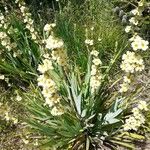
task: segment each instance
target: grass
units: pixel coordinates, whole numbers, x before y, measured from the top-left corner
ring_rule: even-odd
[[[86,65],[87,61],[86,57],[88,53],[88,51],[84,43],[85,39],[87,38],[86,35],[86,30],[88,30],[88,38],[96,38],[94,39],[95,41],[94,48],[100,52],[100,57],[105,64],[108,64],[113,54],[121,49],[124,51],[127,46],[127,37],[124,33],[123,29],[118,22],[117,18],[113,15],[112,9],[113,7],[112,2],[100,1],[95,0],[97,1],[91,2],[86,2],[81,5],[74,6],[74,4],[68,4],[64,10],[66,11],[61,11],[61,12],[57,17],[57,35],[63,39],[67,47],[68,52],[70,57],[73,56],[71,59],[76,59],[75,62],[77,62],[80,66],[84,68]],[[90,28],[94,27],[94,33],[92,36],[90,29]],[[102,39],[100,43],[98,40],[98,38]],[[116,46],[117,44],[117,48],[116,50]]]

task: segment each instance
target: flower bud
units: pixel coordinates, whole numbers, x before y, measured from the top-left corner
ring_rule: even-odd
[[[115,13],[119,13],[120,9],[118,6],[113,9],[113,10]]]
[[[121,22],[122,22],[123,25],[126,25],[127,23],[127,21],[124,17]]]
[[[125,14],[123,10],[120,10],[119,15],[119,17],[121,17]]]

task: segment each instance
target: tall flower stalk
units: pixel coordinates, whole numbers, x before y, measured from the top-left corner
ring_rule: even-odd
[[[125,28],[125,32],[130,34],[132,36],[129,40],[131,46],[131,50],[133,51],[127,51],[126,54],[123,54],[122,59],[121,69],[125,72],[125,76],[123,78],[123,83],[119,86],[121,86],[120,91],[121,93],[125,93],[129,91],[130,90],[132,86],[131,87],[132,84],[136,79],[137,74],[142,72],[145,68],[144,61],[141,55],[143,51],[145,51],[149,49],[149,42],[141,37],[140,36],[135,30],[138,28],[140,20],[139,18],[142,16],[142,12],[144,3],[144,1],[142,0],[138,2],[138,6],[135,9],[131,10],[132,17],[129,19],[130,25],[129,25]],[[133,130],[137,131],[139,128],[140,127],[145,124],[145,117],[143,113],[141,111],[148,111],[146,101],[142,101],[141,100],[137,101],[140,104],[132,109],[132,113],[125,121],[124,130]]]

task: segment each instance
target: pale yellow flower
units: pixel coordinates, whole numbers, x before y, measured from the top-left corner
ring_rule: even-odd
[[[42,56],[46,59],[49,59],[50,57],[51,56],[47,53]]]
[[[129,33],[131,30],[131,26],[126,26],[125,31],[127,33]]]
[[[120,66],[122,70],[128,73],[134,73],[136,71],[140,71],[144,70],[145,66],[144,67],[144,62],[140,55],[136,55],[135,52],[126,51],[128,52],[125,54],[123,54],[122,58],[123,60],[121,65]]]
[[[136,107],[132,109],[132,112],[134,116],[140,115],[139,114],[140,112],[138,108],[136,108]]]
[[[35,28],[34,30],[33,26],[30,26],[29,31],[30,29],[31,35],[33,34],[34,35]]]
[[[143,1],[139,1],[141,2],[138,2],[138,6],[143,6]]]
[[[90,81],[91,92],[93,93],[96,89],[100,86],[102,77],[99,75],[93,75],[95,76],[91,76]]]
[[[94,67],[91,71],[91,75],[96,75],[97,71],[96,67],[95,69]]]
[[[13,117],[11,118],[14,124],[17,124],[18,123],[18,119]]]
[[[141,48],[141,46],[139,42],[140,41],[135,41],[131,43],[131,46],[133,49],[135,51]]]
[[[125,125],[124,123],[123,127],[125,131],[131,130],[135,130],[136,132],[138,128],[137,124],[137,120],[132,116],[129,117],[129,118],[125,120]]]
[[[94,27],[89,28],[93,31],[94,29]]]
[[[135,67],[135,71],[140,71],[140,72],[145,69],[145,68],[144,64],[137,64]]]
[[[57,59],[59,55],[59,52],[57,50],[53,50],[51,54],[52,55],[52,59],[54,60],[58,60]]]
[[[29,140],[23,138],[22,141],[25,143],[23,144],[28,144],[29,142]]]
[[[139,124],[139,126],[140,126],[145,123],[145,116],[142,114],[141,113],[134,115],[134,116]]]
[[[6,46],[8,44],[7,40],[3,40],[2,42],[1,40],[1,44],[4,46]]]
[[[101,60],[98,58],[94,58],[92,62],[97,66],[102,64]]]
[[[26,28],[30,30],[31,26],[32,25],[28,24],[27,23]]]
[[[148,109],[146,101],[139,101],[138,108],[141,110],[148,111]]]
[[[146,50],[150,47],[148,47],[149,43],[150,42],[143,40],[142,39],[140,45],[141,43],[141,49],[145,51]]]
[[[46,97],[45,100],[45,104],[49,106],[50,107],[54,106],[55,105],[54,101],[51,100],[51,96],[50,98],[48,97]]]
[[[22,99],[22,97],[18,95],[17,95],[16,99],[17,101],[21,101]]]
[[[58,49],[63,47],[64,45],[63,41],[59,39],[54,38],[51,34],[46,41],[46,48],[54,50],[52,49]]]
[[[61,99],[59,95],[57,93],[53,94],[53,96],[51,98],[51,99],[55,104],[59,103]]]
[[[145,51],[146,50],[148,49],[149,42],[144,40],[139,36],[137,36],[139,35],[135,36],[132,38],[132,42],[131,45],[133,49],[133,50],[137,51],[135,50],[140,50],[140,49]],[[131,40],[131,39],[130,38],[130,40]]]
[[[38,82],[38,86],[40,86],[44,87],[46,84],[48,78],[43,74],[39,76],[37,80]]]
[[[93,44],[94,41],[90,39],[86,39],[85,42],[85,44],[92,46],[94,43]]]
[[[100,38],[98,38],[99,43],[102,39]]]
[[[50,24],[46,24],[44,27],[44,31],[51,31],[51,25]]]
[[[43,62],[43,64],[38,66],[38,70],[42,73],[44,73],[49,70],[53,70],[53,68],[52,61],[48,59],[44,59]]]
[[[9,113],[7,111],[5,114],[5,117],[4,117],[6,121],[9,121],[10,119]]]
[[[129,41],[132,41],[130,42],[135,41],[139,41],[143,39],[138,35],[136,34],[138,33],[134,34],[132,38],[129,39]]]
[[[35,34],[34,33],[31,35],[33,40],[36,40],[37,38]]]
[[[134,9],[130,12],[134,15],[140,15],[140,14],[137,8],[135,9]]]
[[[63,114],[64,114],[64,110],[61,109],[63,108],[57,107],[53,107],[51,111],[51,114],[54,116],[59,116]]]
[[[131,72],[129,73],[133,73],[135,68],[134,67],[131,63],[131,66],[130,63],[126,63],[122,62],[122,64],[120,66],[122,70],[128,73]]]
[[[128,91],[129,87],[130,87],[128,83],[122,83],[120,86],[119,92],[121,93],[126,92]]]
[[[2,14],[0,17],[0,21],[4,20],[4,16]]]
[[[135,17],[133,17],[129,19],[129,22],[135,25],[138,25],[138,19],[137,21]]]
[[[5,76],[4,75],[0,75],[0,80],[4,80],[5,78]]]
[[[49,78],[47,79],[46,79],[44,88],[45,87],[46,88],[55,87],[56,85],[54,81],[50,78]]]
[[[124,76],[123,78],[124,82],[129,83],[131,83],[131,80],[128,76]]]
[[[22,13],[24,13],[26,9],[26,7],[25,6],[21,6],[20,9]]]
[[[52,26],[50,27],[55,27],[57,25],[54,23],[49,24]]]
[[[99,54],[99,52],[95,50],[94,49],[91,53],[91,55],[96,56],[96,58]]]

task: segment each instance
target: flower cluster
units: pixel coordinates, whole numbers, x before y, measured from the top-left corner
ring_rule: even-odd
[[[4,80],[5,78],[5,76],[0,74],[0,80]]]
[[[123,93],[121,92],[127,92],[130,86],[130,82],[131,84],[132,79],[131,75],[127,75],[123,77],[123,82],[120,86],[120,88],[119,92]]]
[[[100,67],[102,64],[101,60],[98,58],[99,52],[95,50],[94,49],[91,53],[92,57],[93,55],[91,70],[91,75],[90,82],[91,92],[93,93],[97,90],[101,83],[102,76],[100,71]]]
[[[18,119],[14,117],[11,116],[11,113],[7,112],[5,112],[5,116],[4,117],[6,121],[11,121],[15,124],[19,123],[18,122]]]
[[[63,41],[54,37],[55,36],[51,35],[46,39],[45,43],[46,41],[46,48],[49,49],[53,50],[54,49],[62,48],[63,46]]]
[[[54,23],[50,24],[46,24],[44,27],[44,31],[46,32],[48,32],[52,31],[52,29],[57,25]]]
[[[138,8],[136,8],[131,11],[132,15],[136,16],[134,15],[140,15]]]
[[[18,123],[18,119],[12,115],[10,108],[7,104],[0,103],[0,116],[4,118],[7,122],[13,122],[13,124],[17,124]]]
[[[6,47],[6,50],[7,48],[10,52],[11,48],[11,43],[10,39],[6,33],[2,31],[1,30],[0,35],[1,45],[5,47]]]
[[[149,42],[145,40],[143,40],[139,35],[135,35],[129,40],[133,43],[131,43],[131,47],[132,47],[134,51],[139,50],[143,50],[144,51],[148,49]]]
[[[145,67],[144,62],[141,56],[135,53],[136,52],[127,51],[125,55],[124,53],[122,57],[122,62],[120,66],[121,68],[126,74],[123,78],[123,83],[119,86],[121,87],[119,91],[122,93],[125,92],[127,92],[130,87],[131,81],[133,80],[130,80],[134,77],[132,77],[134,73],[143,71]]]
[[[53,72],[54,68],[53,64],[57,64],[61,66],[66,67],[67,63],[67,55],[64,50],[64,44],[62,40],[54,37],[52,30],[56,25],[54,23],[52,24],[46,24],[44,28],[44,30],[46,33],[47,38],[44,40],[46,45],[46,48],[51,50],[51,53],[46,53],[42,56],[46,59],[43,60],[43,64],[39,65],[38,70],[38,71],[43,74],[39,76],[38,79],[38,85],[42,87],[42,93],[45,99],[45,104],[52,108],[51,113],[54,116],[58,115],[62,115],[64,112],[63,108],[61,105],[61,98],[58,92],[56,83],[55,83],[50,74]]]
[[[127,33],[129,33],[131,30],[132,29],[131,26],[126,26],[125,31]]]
[[[143,113],[143,112],[148,111],[147,105],[146,101],[140,101],[137,107],[133,108],[132,111],[132,116],[131,114],[129,118],[125,120],[125,124],[123,125],[123,129],[126,131],[130,130],[134,130],[137,131],[139,127],[145,123],[145,117]]]
[[[138,35],[137,34],[136,32],[133,37],[130,39],[131,43],[131,47],[132,47],[134,51],[139,50],[144,50],[144,51],[148,49],[149,42],[143,39]],[[129,33],[134,27],[134,25],[138,25],[138,20],[135,18],[139,18],[137,17],[141,15],[140,14],[141,11],[139,10],[140,6],[143,6],[143,2],[141,0],[138,4],[138,7],[132,10],[131,13],[131,14],[135,16],[131,18],[130,17],[129,23],[130,21],[131,25],[126,27],[125,30],[126,33]]]
[[[86,39],[85,42],[85,44],[92,46],[94,43],[93,44],[93,40],[89,39]]]
[[[46,104],[50,107],[52,108],[51,113],[51,114],[55,116],[58,115],[62,115],[64,112],[60,105],[61,98],[58,93],[57,91],[57,87],[55,82],[53,80],[48,73],[48,71],[52,71],[53,69],[52,60],[48,59],[45,59],[43,62],[43,64],[39,65],[38,70],[43,74],[38,77],[38,85],[42,87],[42,93],[45,99],[45,104]]]
[[[126,25],[125,32],[128,33],[131,31],[133,31],[133,36],[129,40],[131,43],[131,49],[132,47],[133,51],[137,51],[137,53],[131,51],[127,51],[126,54],[123,54],[122,59],[121,69],[126,73],[125,78],[126,76],[130,77],[137,72],[140,72],[144,70],[145,66],[144,67],[144,62],[142,58],[137,50],[142,50],[144,51],[148,49],[149,42],[145,40],[136,33],[134,33],[134,29],[135,25],[138,25],[138,18],[141,14],[139,13],[141,12],[139,8],[143,5],[143,2],[141,0],[138,4],[138,7],[132,10],[131,13],[134,17],[133,17],[128,21],[132,24],[127,26]],[[127,92],[130,87],[131,80],[123,80],[123,83],[121,85],[120,92]]]
[[[17,51],[15,51],[17,47],[17,44],[15,42],[11,42],[11,40],[9,36],[8,36],[6,32],[2,31],[0,33],[0,37],[1,45],[7,49],[9,51],[13,50],[13,55],[15,58],[18,54]]]
[[[48,36],[46,40],[45,41],[45,45],[46,43],[45,47],[48,49],[52,50],[51,52],[51,56],[52,60],[57,61],[55,62],[59,64],[58,65],[65,67],[67,66],[67,55],[64,49],[64,44],[62,40],[58,38],[54,37],[52,30],[56,25],[57,24],[54,23],[50,24],[46,24],[44,28],[44,31],[47,32],[48,32]],[[50,32],[50,36],[49,34]]]
[[[134,25],[138,25],[138,19],[137,21],[135,17],[133,17],[129,19],[129,22]]]
[[[140,12],[138,7],[134,9],[131,11],[131,14],[134,16],[130,18],[129,21],[131,24],[132,25],[133,25],[137,26],[139,22],[137,18],[138,18],[139,15],[140,17]]]
[[[42,65],[39,65],[38,69],[42,74],[43,72],[43,74],[49,70],[52,70],[53,68],[52,61],[49,60],[49,59],[45,59],[44,58],[43,63]]]
[[[10,51],[11,49],[11,43],[10,39],[6,33],[5,31],[4,33],[3,29],[0,33],[0,37],[1,45]],[[0,12],[0,28],[7,29],[7,23],[5,18],[3,14],[3,13]],[[0,53],[2,53],[1,51]]]
[[[5,17],[1,11],[0,12],[0,28],[3,27],[5,29],[7,29],[7,25],[8,25],[6,21]]]
[[[144,62],[141,56],[140,55],[136,55],[135,52],[127,51],[126,54],[123,54],[122,59],[121,69],[127,73],[133,73],[137,71],[142,71],[144,68]]]
[[[125,55],[124,53],[122,57],[122,62],[120,66],[122,70],[127,74],[125,75],[124,75],[123,79],[123,83],[119,86],[121,87],[119,91],[122,93],[125,92],[127,92],[130,87],[131,81],[133,80],[130,80],[134,77],[132,77],[134,73],[143,71],[145,67],[144,62],[141,56],[135,53],[136,52],[127,51]]]
[[[19,2],[21,1],[17,1],[15,2],[19,4],[19,7],[23,17],[23,21],[26,25],[26,28],[30,31],[32,40],[33,40],[37,43],[39,43],[38,38],[38,34],[34,27],[34,21],[33,21],[31,16],[32,16],[28,9],[23,1]]]
[[[0,12],[0,27],[2,30],[0,32],[0,43],[3,47],[4,48],[8,50],[8,51],[12,51],[13,53],[13,57],[18,57],[16,56],[20,55],[20,53],[17,49],[17,45],[14,41],[10,36],[12,33],[11,31],[13,30],[14,32],[14,30],[9,21],[9,17],[4,16],[8,13],[7,7],[5,7],[5,11],[4,14]],[[0,54],[3,54],[1,53],[6,52],[2,49],[1,48]],[[9,25],[9,29],[8,27]]]

